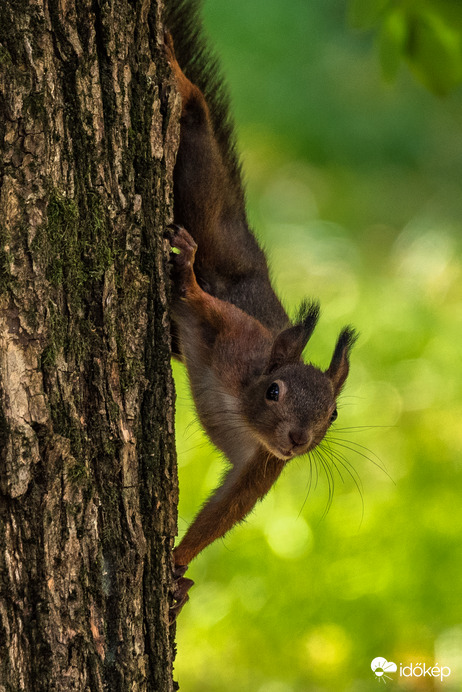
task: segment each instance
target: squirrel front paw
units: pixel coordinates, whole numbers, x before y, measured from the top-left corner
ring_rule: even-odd
[[[172,252],[172,260],[177,276],[177,280],[182,296],[186,295],[187,289],[195,283],[195,278],[193,270],[194,261],[197,245],[192,237],[185,228],[175,224],[171,224],[168,228],[170,232],[170,244],[172,248],[179,250],[179,253]]]
[[[194,585],[194,581],[183,576],[188,567],[175,565],[173,573],[173,578],[174,578],[172,595],[173,597],[173,603],[169,610],[170,619],[170,623],[173,623],[176,619],[179,613],[185,604],[189,599],[188,590]]]
[[[192,266],[194,262],[194,257],[198,246],[188,231],[183,227],[176,224],[172,224],[168,227],[172,234],[170,238],[170,243],[172,247],[180,250],[180,253],[175,255],[175,260],[177,264],[179,263],[186,266]]]

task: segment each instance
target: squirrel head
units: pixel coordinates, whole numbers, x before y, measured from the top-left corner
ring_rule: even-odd
[[[344,328],[339,336],[329,367],[324,372],[313,365],[301,362],[301,355],[319,319],[319,305],[311,303],[303,303],[297,323],[278,334],[272,345],[270,356],[263,372],[248,385],[243,396],[243,411],[254,433],[261,443],[273,454],[280,459],[287,460],[309,451],[321,442],[329,427],[337,417],[336,401],[347,377],[349,369],[349,353],[357,337],[353,329],[349,327]]]

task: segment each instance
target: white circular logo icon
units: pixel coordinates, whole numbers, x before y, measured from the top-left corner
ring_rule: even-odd
[[[397,667],[396,663],[387,661],[384,657],[377,657],[372,660],[371,664],[371,668],[377,678],[381,681],[386,682],[385,678],[391,679],[388,673],[393,673],[397,672]]]

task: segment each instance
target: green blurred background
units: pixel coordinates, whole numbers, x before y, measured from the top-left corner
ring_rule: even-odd
[[[391,675],[388,689],[462,690],[462,425],[461,369],[462,103],[461,2],[412,2],[316,0],[206,0],[204,21],[229,83],[246,178],[250,221],[269,256],[276,290],[292,312],[302,297],[319,297],[324,311],[305,357],[326,368],[340,327],[352,322],[362,335],[353,353],[351,374],[339,405],[339,417],[330,434],[332,447],[346,457],[340,475],[334,470],[336,492],[327,514],[329,487],[325,472],[314,473],[310,490],[310,465],[304,457],[293,461],[267,497],[245,523],[204,551],[187,572],[197,582],[178,622],[176,676],[183,692],[319,692],[376,690],[381,680],[371,672],[370,661],[378,655],[402,665],[425,663],[451,667],[451,674],[444,682]],[[196,419],[182,366],[174,366],[177,389],[177,435],[180,481],[180,536],[220,477],[224,463],[205,438]]]

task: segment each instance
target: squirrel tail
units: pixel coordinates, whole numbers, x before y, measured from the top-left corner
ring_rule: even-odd
[[[228,90],[216,56],[207,43],[201,14],[202,0],[165,0],[165,25],[173,37],[175,53],[182,70],[191,82],[199,87],[207,102],[214,132],[225,166],[237,192],[243,197],[242,187],[241,167],[236,147],[234,124],[231,114]]]

